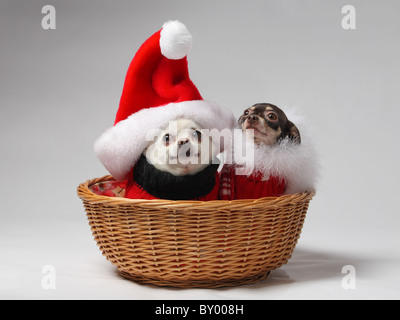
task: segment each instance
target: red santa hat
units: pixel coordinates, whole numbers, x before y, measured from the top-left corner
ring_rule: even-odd
[[[192,37],[185,26],[178,21],[170,21],[165,23],[161,29],[144,42],[135,55],[128,69],[114,126],[105,131],[95,142],[94,151],[99,159],[114,178],[120,180],[126,179],[130,171],[148,145],[147,133],[152,129],[161,129],[167,126],[169,121],[181,118],[187,118],[196,122],[204,129],[214,129],[221,130],[234,127],[236,121],[231,111],[209,101],[204,101],[196,87],[190,79],[188,71],[187,55],[192,45]],[[222,144],[220,152],[224,151]]]

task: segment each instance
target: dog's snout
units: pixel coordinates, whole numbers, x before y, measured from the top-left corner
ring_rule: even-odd
[[[250,115],[248,118],[248,120],[250,123],[257,122],[259,119],[260,118],[256,115]]]
[[[181,147],[189,142],[189,139],[185,138],[186,139],[180,139],[178,142],[178,146]]]

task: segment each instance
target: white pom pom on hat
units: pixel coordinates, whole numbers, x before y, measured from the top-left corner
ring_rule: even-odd
[[[160,37],[160,43],[161,53],[167,58],[173,60],[178,60],[184,58],[190,52],[192,45],[192,37],[185,25],[180,22],[176,20],[174,21],[169,21],[163,24]]]

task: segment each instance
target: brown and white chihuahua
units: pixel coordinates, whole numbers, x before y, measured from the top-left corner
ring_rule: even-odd
[[[237,168],[243,168],[243,164],[237,162],[232,166],[227,166],[223,168],[221,175],[221,183],[220,198],[225,200],[240,199],[252,199],[264,197],[275,197],[292,191],[293,181],[292,177],[296,173],[301,171],[301,167],[306,167],[297,158],[301,159],[301,153],[298,152],[301,142],[301,136],[299,131],[295,124],[287,118],[286,114],[281,109],[274,105],[269,103],[258,103],[244,110],[243,114],[238,118],[238,123],[245,137],[254,144],[254,155],[252,154],[245,156],[244,173],[238,173]]]
[[[250,129],[254,130],[254,142],[258,145],[267,145],[272,146],[278,143],[287,137],[292,141],[300,144],[301,140],[300,132],[294,124],[290,121],[282,110],[273,104],[265,103],[258,103],[249,108],[246,109],[239,119],[238,123],[244,133],[245,132]]]

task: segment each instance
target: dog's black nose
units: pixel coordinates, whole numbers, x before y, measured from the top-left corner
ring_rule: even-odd
[[[248,119],[250,123],[257,122],[259,119],[260,118],[256,115],[250,115]]]
[[[189,139],[182,139],[178,141],[178,146],[180,147],[189,142]]]

